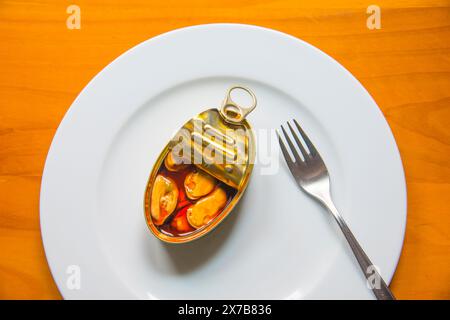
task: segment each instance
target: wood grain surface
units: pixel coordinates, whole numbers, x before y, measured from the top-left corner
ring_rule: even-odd
[[[219,22],[235,22],[253,24],[276,29],[303,39],[335,58],[361,81],[379,105],[393,131],[400,150],[406,175],[408,192],[408,215],[406,236],[402,254],[391,288],[399,299],[450,299],[450,34],[450,0],[416,0],[376,1],[381,9],[381,30],[369,30],[366,25],[368,1],[312,1],[289,0],[279,1],[181,0],[65,1],[31,0],[14,1],[0,0],[0,298],[54,299],[61,298],[48,268],[41,240],[39,221],[39,193],[41,176],[47,152],[57,126],[74,99],[92,77],[115,58],[133,46],[160,33],[190,25]],[[81,30],[71,30],[66,27],[66,9],[71,3],[81,7]]]

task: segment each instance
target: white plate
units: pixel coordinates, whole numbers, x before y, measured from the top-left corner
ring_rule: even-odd
[[[283,33],[255,26],[228,24],[213,24],[180,29],[146,41],[130,50],[111,63],[90,82],[73,103],[57,131],[48,154],[42,181],[40,206],[42,235],[48,261],[54,278],[64,298],[78,298],[227,299],[373,298],[356,261],[331,216],[296,186],[276,146],[268,152],[259,144],[258,159],[246,194],[227,220],[209,235],[190,244],[175,246],[162,243],[149,232],[144,220],[142,202],[148,175],[157,156],[173,133],[188,119],[206,108],[219,106],[228,87],[233,84],[244,84],[253,89],[258,98],[258,107],[248,118],[256,130],[276,128],[288,119],[297,118],[320,151],[331,173],[333,198],[355,235],[387,282],[391,281],[402,247],[406,216],[406,192],[402,164],[393,136],[380,110],[362,85],[338,63],[311,45]],[[267,175],[269,154],[272,165],[280,164],[276,174]],[[80,289],[76,285],[77,269],[80,271]]]

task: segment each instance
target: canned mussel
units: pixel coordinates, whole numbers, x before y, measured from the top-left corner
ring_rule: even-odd
[[[162,151],[153,168],[146,188],[144,204],[146,222],[149,228],[158,239],[171,243],[183,243],[197,239],[213,230],[232,210],[246,189],[253,167],[255,155],[255,138],[246,117],[256,106],[256,97],[252,91],[243,86],[233,86],[228,91],[220,109],[208,109],[186,122]],[[231,92],[237,89],[246,91],[252,97],[252,104],[246,108],[232,101]]]

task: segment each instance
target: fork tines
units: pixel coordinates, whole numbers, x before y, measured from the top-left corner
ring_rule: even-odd
[[[288,121],[287,124],[294,139],[298,148],[303,156],[303,160],[302,160],[289,136],[289,135],[283,126],[280,127],[282,131],[285,139],[293,156],[294,156],[295,162],[299,161],[301,162],[305,161],[306,162],[310,160],[313,156],[317,154],[317,151],[310,140],[301,127],[295,119],[293,119],[294,124],[298,131],[297,133]],[[280,146],[286,160],[291,159],[288,152],[286,147],[282,140],[280,135],[277,130]],[[305,144],[299,139],[298,133],[300,134]],[[306,147],[303,145],[306,144]]]

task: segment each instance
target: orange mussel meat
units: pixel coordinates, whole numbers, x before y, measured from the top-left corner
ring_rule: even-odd
[[[237,190],[223,183],[195,166],[190,164],[174,165],[169,152],[157,173],[151,194],[150,207],[152,221],[159,231],[169,236],[184,236],[196,231],[206,226],[223,211],[236,194]]]

